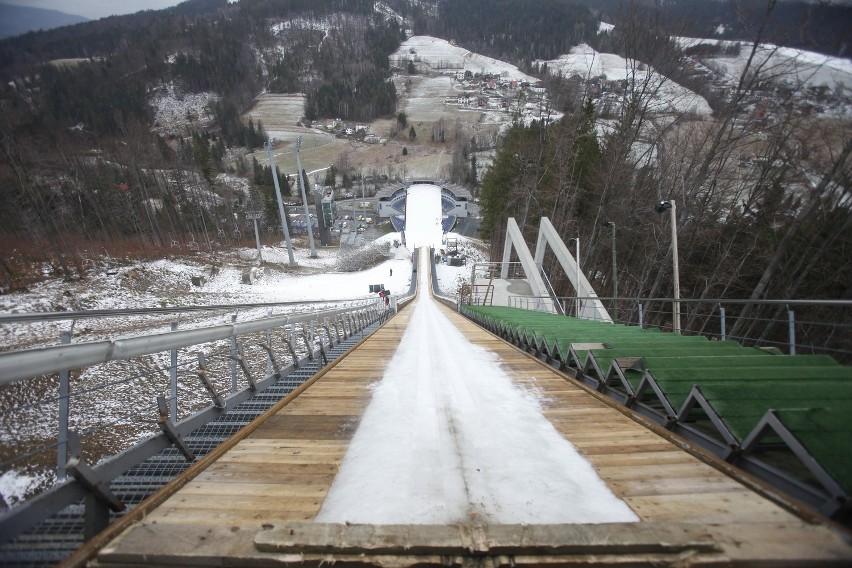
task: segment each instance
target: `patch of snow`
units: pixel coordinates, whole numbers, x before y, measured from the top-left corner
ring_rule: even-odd
[[[416,58],[418,63],[429,65],[435,71],[446,70],[447,74],[462,70],[469,70],[473,73],[492,73],[501,74],[505,72],[508,78],[537,84],[538,79],[520,72],[516,66],[506,62],[478,54],[456,46],[446,40],[429,36],[413,36],[402,43],[397,51],[390,57],[392,61],[401,61],[406,62],[411,58]],[[414,57],[410,52],[413,48],[415,52]]]
[[[405,19],[397,13],[390,7],[382,2],[376,2],[374,6],[374,11],[387,17],[395,20],[401,25],[405,25]]]
[[[598,52],[587,44],[581,44],[572,48],[569,53],[565,54],[554,60],[545,61],[551,74],[560,74],[565,77],[578,75],[587,81],[594,78],[604,78],[608,81],[628,81],[627,89],[640,91],[651,97],[650,110],[657,112],[665,112],[692,113],[709,117],[713,112],[706,100],[692,91],[672,81],[640,62],[626,59],[618,55]]]
[[[7,509],[25,500],[32,490],[43,482],[39,476],[29,475],[18,472],[14,470],[9,470],[0,475],[0,496]]]
[[[218,173],[215,179],[217,184],[227,187],[233,191],[241,193],[246,197],[250,197],[251,184],[247,178],[228,173]]]
[[[836,93],[852,88],[852,60],[840,57],[835,57],[795,48],[782,47],[772,44],[767,43],[758,45],[752,65],[754,69],[762,69],[762,73],[777,80],[785,82],[795,87],[804,86],[826,86]],[[678,37],[674,40],[683,48],[693,47],[706,44],[723,48],[740,45],[741,49],[740,55],[732,56],[724,55],[713,57],[712,61],[716,62],[728,69],[728,79],[735,79],[740,76],[747,62],[752,46],[749,42],[712,40],[688,37]]]
[[[214,120],[210,107],[219,100],[219,96],[212,92],[192,93],[180,93],[173,84],[169,84],[152,97],[149,103],[154,109],[154,129],[165,134],[178,134],[187,127],[196,124],[203,126],[210,126]]]

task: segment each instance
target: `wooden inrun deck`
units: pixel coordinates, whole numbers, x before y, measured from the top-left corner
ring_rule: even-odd
[[[381,379],[407,325],[414,307],[406,307],[387,324],[229,441],[81,550],[69,563],[133,566],[252,566],[335,562],[384,566],[420,564],[467,565],[555,564],[644,565],[737,565],[786,566],[852,564],[852,546],[846,531],[777,497],[771,490],[679,441],[487,332],[447,308],[446,314],[472,342],[497,353],[507,374],[520,384],[533,384],[543,394],[545,413],[559,432],[582,452],[616,495],[624,500],[642,520],[638,523],[586,525],[406,526],[336,525],[313,522],[332,483],[371,395],[369,385]]]

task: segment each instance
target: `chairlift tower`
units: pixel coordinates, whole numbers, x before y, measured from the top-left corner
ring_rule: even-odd
[[[250,212],[246,212],[246,218],[253,220],[254,229],[256,240],[256,245],[258,253],[258,264],[262,264],[263,262],[261,242],[260,243],[258,224],[258,219],[262,218],[263,214],[261,211],[254,211]]]

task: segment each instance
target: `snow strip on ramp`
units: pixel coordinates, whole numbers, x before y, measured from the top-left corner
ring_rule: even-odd
[[[497,355],[470,342],[447,317],[428,293],[423,293],[414,307],[409,325],[382,379],[373,386],[373,395],[316,522],[383,524],[516,524],[633,522],[639,519],[624,502],[615,497],[589,464],[543,415],[536,393],[519,387],[503,372]],[[422,250],[419,274],[421,290],[429,290],[428,250]]]

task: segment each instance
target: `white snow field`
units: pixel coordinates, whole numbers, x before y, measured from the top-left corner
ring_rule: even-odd
[[[392,61],[396,61],[400,67],[409,60],[428,65],[433,71],[446,74],[453,74],[457,71],[469,70],[473,73],[490,73],[505,74],[510,78],[533,83],[537,82],[536,78],[518,71],[517,66],[458,47],[444,39],[430,36],[413,36],[402,42],[395,53],[390,56]]]
[[[589,464],[543,415],[537,393],[517,387],[502,369],[496,354],[471,343],[442,312],[428,293],[429,279],[426,250],[420,252],[419,284],[422,290],[404,335],[381,380],[373,388],[373,395],[317,519],[322,522],[385,524],[541,524],[635,522],[639,519],[625,503],[614,496]]]
[[[692,113],[703,116],[711,116],[712,109],[703,97],[663,76],[639,62],[628,60],[618,55],[598,52],[586,44],[580,44],[555,60],[546,61],[550,74],[560,73],[567,78],[578,74],[585,80],[604,76],[608,81],[625,80],[632,84],[632,88],[641,89],[654,99],[649,108],[656,112]]]
[[[773,77],[794,87],[807,86],[805,87],[825,86],[835,93],[841,93],[852,87],[852,62],[847,58],[830,56],[795,48],[784,47],[769,43],[764,43],[759,45],[755,51],[755,58],[752,64],[754,68],[759,68],[764,75]],[[675,40],[684,48],[705,44],[724,48],[737,44],[741,45],[741,53],[735,56],[717,56],[709,59],[720,69],[724,69],[728,77],[736,78],[742,73],[753,46],[748,42],[739,42],[687,37],[679,37]]]

